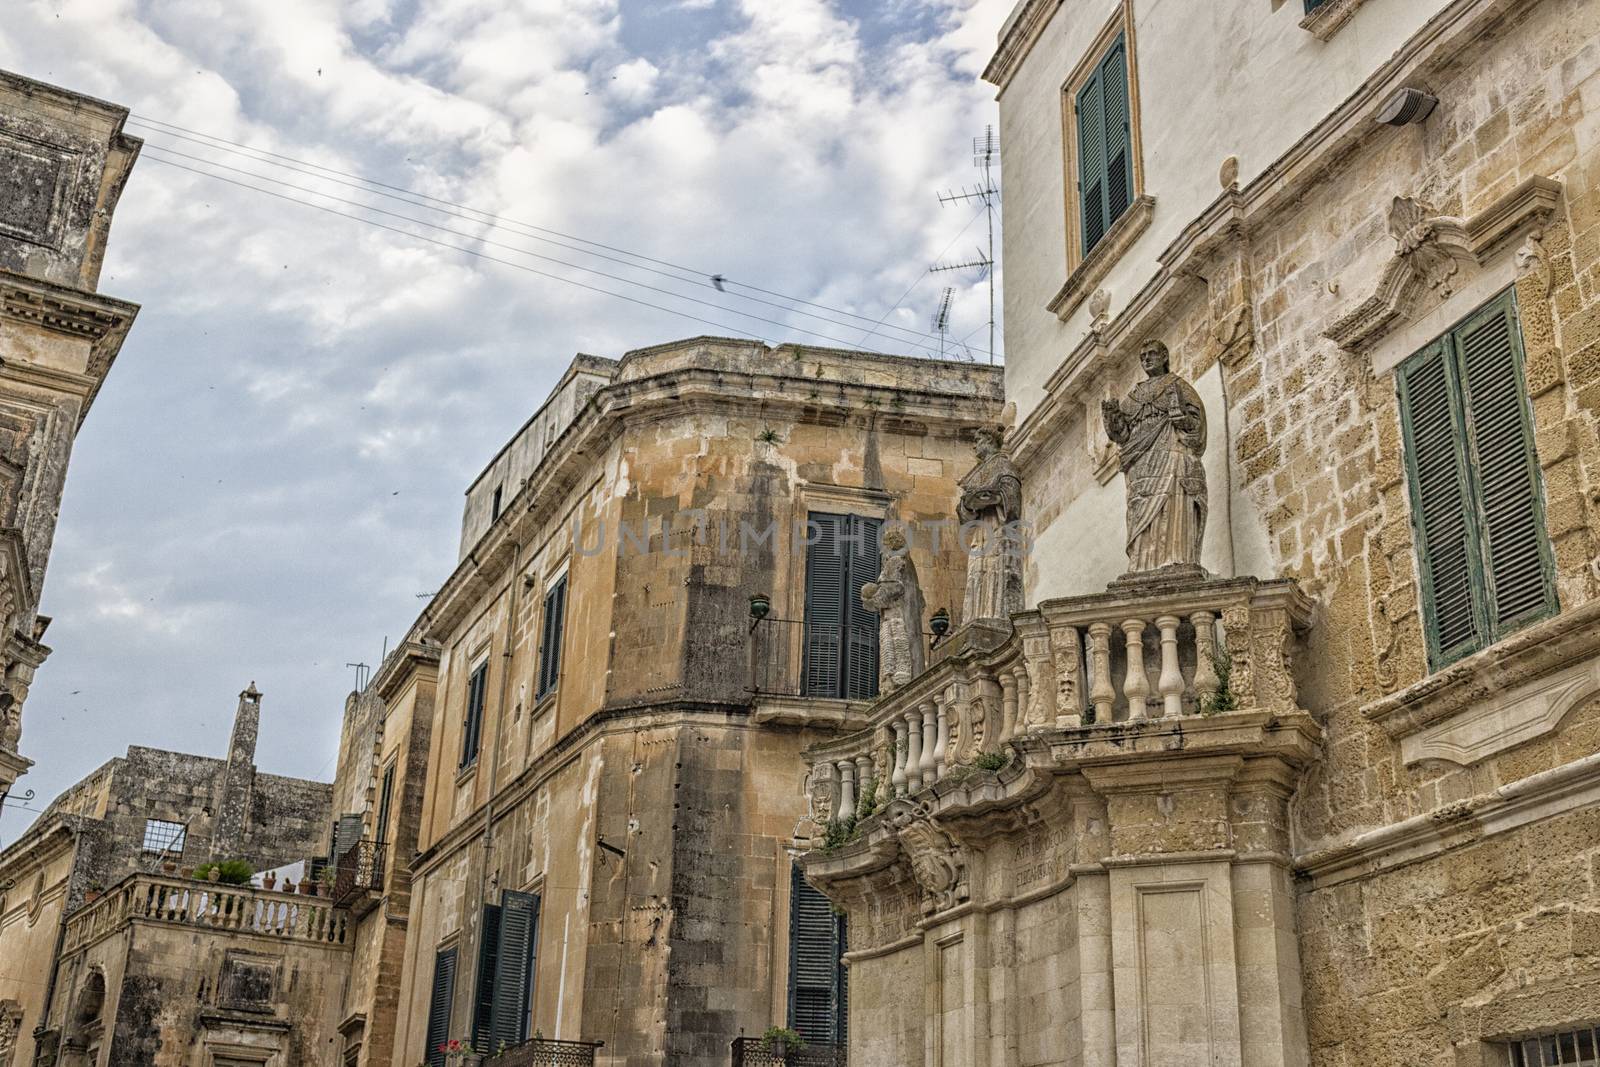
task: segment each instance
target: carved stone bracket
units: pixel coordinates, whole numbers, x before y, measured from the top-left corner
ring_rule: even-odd
[[[1433,214],[1427,205],[1412,197],[1395,197],[1389,213],[1389,228],[1397,247],[1373,294],[1335,322],[1324,334],[1348,351],[1360,353],[1370,349],[1404,322],[1414,319],[1425,309],[1430,291],[1438,301],[1450,296],[1459,285],[1461,268],[1481,266],[1514,235],[1542,226],[1553,214],[1563,188],[1559,182],[1538,176],[1528,179],[1479,214],[1466,219]]]

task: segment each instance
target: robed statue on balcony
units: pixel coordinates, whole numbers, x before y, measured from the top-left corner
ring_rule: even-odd
[[[909,554],[907,538],[900,527],[889,524],[882,533],[880,575],[876,581],[865,584],[861,590],[861,599],[866,608],[879,614],[879,693],[886,694],[906,685],[925,670],[925,658],[922,637],[923,600],[914,563]]]
[[[977,465],[962,479],[959,509],[962,539],[967,555],[967,572],[962,621],[965,625],[977,620],[1008,622],[1012,614],[1023,609],[1022,567],[1025,545],[1021,523],[1022,482],[1012,459],[1001,447],[1003,429],[984,425],[974,432]]]
[[[1131,574],[1175,566],[1198,567],[1207,512],[1207,486],[1202,462],[1207,432],[1205,409],[1193,385],[1170,371],[1170,353],[1162,342],[1150,339],[1140,350],[1140,361],[1147,376],[1122,401],[1104,400],[1101,412],[1109,439],[1120,447],[1120,465],[1127,482],[1127,551]]]

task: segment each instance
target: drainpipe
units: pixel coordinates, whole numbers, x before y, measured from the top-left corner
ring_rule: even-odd
[[[504,717],[510,691],[510,679],[514,653],[514,632],[516,624],[519,595],[521,589],[520,566],[524,544],[519,540],[514,546],[513,562],[509,572],[507,623],[504,649],[502,653],[502,673],[498,708],[501,719],[496,731],[495,743],[497,751],[503,743],[503,732],[507,722]],[[490,791],[485,807],[482,878],[480,882],[482,903],[488,903],[490,862],[494,846],[494,821],[499,763],[497,753],[493,755],[489,777]]]

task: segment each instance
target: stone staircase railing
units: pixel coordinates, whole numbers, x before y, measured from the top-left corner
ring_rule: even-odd
[[[1011,737],[1053,730],[1118,731],[1146,721],[1240,710],[1290,710],[1297,704],[1292,670],[1293,634],[1309,625],[1311,603],[1292,580],[1224,579],[1187,575],[1118,582],[1105,593],[1050,601],[1014,617],[1012,633],[994,648],[970,647],[933,665],[904,688],[877,699],[867,728],[809,749],[811,821],[819,825],[866,815],[892,797],[909,795],[1001,748]]]

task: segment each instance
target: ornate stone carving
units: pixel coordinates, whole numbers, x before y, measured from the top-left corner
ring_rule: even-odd
[[[1292,634],[1288,619],[1281,613],[1259,613],[1257,621],[1262,624],[1253,631],[1255,654],[1251,665],[1254,670],[1257,702],[1262,706],[1274,710],[1287,710],[1296,706],[1297,694],[1291,666]]]
[[[1539,280],[1540,295],[1548,299],[1553,285],[1552,267],[1543,244],[1543,227],[1535,227],[1529,233],[1515,255],[1518,277],[1533,276]]]
[[[888,694],[902,687],[925,670],[925,652],[922,638],[923,600],[914,563],[909,554],[905,535],[899,527],[891,526],[883,533],[880,575],[877,581],[864,585],[861,591],[862,602],[868,609],[879,613],[879,694]]]
[[[1515,234],[1530,226],[1540,227],[1553,215],[1562,187],[1551,179],[1535,176],[1525,181],[1483,211],[1467,219],[1433,214],[1431,207],[1416,197],[1396,196],[1391,204],[1387,224],[1397,246],[1394,257],[1385,268],[1374,294],[1336,321],[1324,334],[1348,351],[1361,352],[1372,347],[1400,323],[1415,317],[1424,293],[1432,291],[1441,300],[1456,291],[1461,266],[1481,264]]]
[[[0,1067],[12,1067],[12,1058],[18,1038],[23,1013],[20,1004],[13,1000],[0,1001]]]
[[[1023,730],[1030,731],[1047,728],[1055,724],[1057,689],[1055,675],[1055,663],[1048,632],[1027,636],[1024,641],[1024,666],[1028,681],[1026,706],[1021,711]]]
[[[1009,621],[1011,615],[1022,608],[1021,480],[1011,457],[1001,449],[1003,428],[985,425],[974,432],[977,465],[961,480],[962,492],[959,509],[964,541],[968,543],[967,577],[962,622],[968,624],[976,620]]]
[[[951,908],[964,897],[965,865],[964,851],[955,842],[953,838],[930,818],[922,817],[905,823],[898,830],[898,839],[908,858],[915,880],[923,892],[922,909],[925,915]]]
[[[1229,687],[1243,706],[1255,705],[1255,684],[1252,657],[1253,646],[1250,609],[1242,606],[1225,608],[1221,615],[1230,668]]]
[[[1091,331],[1098,333],[1103,333],[1109,324],[1110,318],[1109,314],[1111,301],[1111,294],[1106,288],[1099,288],[1092,293],[1088,300],[1088,307],[1091,318],[1090,327]]]
[[[1191,384],[1170,371],[1170,355],[1165,344],[1151,339],[1142,346],[1140,360],[1148,377],[1121,401],[1104,401],[1102,407],[1108,437],[1120,447],[1120,462],[1127,481],[1127,549],[1130,573],[1142,573],[1173,566],[1198,567],[1207,511],[1207,489],[1202,462],[1207,432],[1205,408]]]

